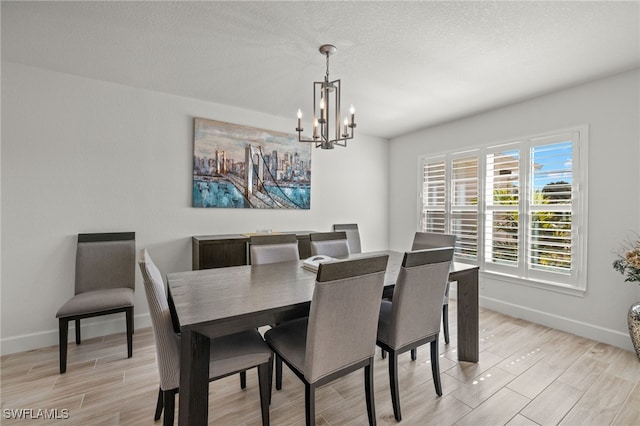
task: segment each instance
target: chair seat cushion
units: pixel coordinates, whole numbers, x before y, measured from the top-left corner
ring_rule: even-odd
[[[390,329],[391,323],[392,303],[391,301],[383,300],[381,303],[379,316],[377,336],[377,340],[387,345],[391,346],[390,336],[391,332]]]
[[[265,340],[287,363],[300,372],[304,373],[306,344],[308,322],[308,318],[301,318],[283,323],[269,330],[265,334]]]
[[[226,336],[212,339],[211,343],[210,366],[210,377],[211,379],[251,368],[269,361],[272,355],[271,350],[257,330],[253,329]]]
[[[117,288],[111,289],[91,291],[80,293],[68,300],[57,312],[56,317],[59,318],[96,313],[112,309],[123,308],[133,306],[134,302],[134,291],[130,288]]]

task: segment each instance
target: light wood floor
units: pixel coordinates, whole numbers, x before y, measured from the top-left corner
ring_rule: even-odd
[[[417,362],[411,362],[407,352],[401,359],[400,390],[403,425],[618,425],[640,425],[640,363],[634,353],[486,310],[480,312],[480,361],[477,365],[456,360],[455,300],[450,307],[452,343],[445,346],[441,336],[440,363],[444,397],[436,397],[432,382],[428,346],[419,349]],[[126,341],[124,333],[85,341],[79,346],[69,344],[69,363],[66,375],[58,374],[58,346],[1,357],[0,424],[118,425],[154,425],[153,417],[158,389],[154,342],[151,328],[134,333],[134,358],[126,359]],[[256,369],[248,373],[247,390],[240,390],[238,375],[211,383],[209,425],[260,425],[260,419]],[[356,372],[319,390],[317,395],[318,425],[367,425],[362,372]],[[304,425],[304,390],[297,378],[285,367],[282,391],[274,391],[270,412],[272,425]],[[390,401],[386,360],[381,360],[378,352],[375,364],[375,388],[377,419],[379,425],[395,425]],[[36,414],[38,409],[68,410],[69,418],[54,420],[7,420],[8,409],[30,409]]]

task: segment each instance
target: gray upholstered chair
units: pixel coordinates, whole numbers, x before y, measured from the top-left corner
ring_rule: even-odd
[[[298,242],[295,234],[278,234],[274,235],[262,235],[252,236],[250,240],[250,256],[251,264],[255,265],[275,263],[289,261],[295,261],[299,260],[299,253]]]
[[[332,257],[344,257],[350,254],[346,232],[340,230],[339,232],[309,233],[310,241],[311,256],[320,255],[324,255]]]
[[[398,355],[427,343],[431,342],[431,362],[433,379],[436,392],[440,397],[442,393],[439,369],[439,359],[438,342],[440,327],[440,313],[454,248],[440,248],[406,252],[396,282],[392,301],[383,300],[381,304],[377,338],[377,345],[389,353],[389,379],[394,416],[397,421],[401,421],[401,415],[398,384]]]
[[[59,323],[60,373],[65,373],[67,365],[68,321],[75,321],[75,336],[76,344],[81,344],[81,333],[80,320],[86,318],[122,312],[126,315],[128,357],[131,358],[133,350],[132,337],[134,330],[135,251],[135,232],[130,232],[113,233],[78,234],[75,270],[75,295],[64,304],[56,313]]]
[[[357,224],[333,224],[333,231],[335,232],[344,231],[348,240],[349,248],[351,254],[357,253],[361,253],[361,244],[359,230]]]
[[[295,234],[278,234],[274,235],[260,235],[252,236],[250,240],[250,260],[252,265],[257,265],[293,261],[299,261],[299,250],[297,238]],[[281,388],[282,364],[281,360],[276,360],[276,372],[277,382]],[[246,373],[241,371],[240,378],[241,388],[246,388]]]
[[[412,246],[412,250],[419,250],[432,248],[455,247],[456,236],[452,234],[421,232],[416,232]],[[442,316],[443,329],[445,344],[449,344],[450,342],[448,316],[449,293],[450,287],[450,282],[447,282],[445,294],[443,301]],[[412,352],[412,359],[416,360],[416,353],[414,349]]]
[[[305,385],[305,408],[307,425],[315,425],[315,389],[353,371],[364,367],[366,403],[370,426],[375,424],[375,404],[373,392],[373,359],[375,351],[375,341],[380,302],[388,256],[384,255],[359,259],[322,263],[319,268],[311,304],[309,317],[286,322],[265,332],[265,339],[275,352],[277,358],[281,358]]]
[[[164,408],[164,426],[174,425],[175,394],[179,392],[180,372],[180,334],[175,332],[161,274],[151,259],[146,249],[140,251],[139,265],[144,279],[144,284],[156,345],[156,360],[159,371],[160,387],[155,415],[155,420],[159,420]],[[225,377],[257,366],[258,372],[263,426],[269,424],[269,408],[272,356],[272,352],[257,330],[250,330],[211,340],[210,367],[209,365],[210,381]]]
[[[434,248],[455,247],[456,236],[452,234],[435,233],[425,232],[416,232],[414,238],[411,251]],[[448,281],[445,291],[445,295],[443,299],[442,314],[442,325],[445,343],[449,345],[450,341],[448,315],[449,294],[450,288],[450,282]],[[417,349],[411,349],[411,358],[414,362],[417,358]],[[392,298],[392,291],[384,295],[386,297]],[[383,349],[382,354],[382,358],[386,358],[386,353]]]

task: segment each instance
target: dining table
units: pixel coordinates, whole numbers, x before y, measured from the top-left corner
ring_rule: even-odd
[[[206,425],[208,418],[208,394],[210,343],[213,338],[309,315],[308,314],[315,284],[316,273],[305,268],[302,260],[297,261],[258,265],[247,265],[167,274],[169,304],[175,328],[179,329],[181,336],[179,405],[179,425],[188,426]],[[457,281],[457,353],[459,361],[477,363],[479,358],[478,266],[452,262],[448,281]],[[386,250],[349,255],[354,258],[385,254],[389,256],[385,277],[385,290],[391,289],[395,284],[404,256],[403,252]]]

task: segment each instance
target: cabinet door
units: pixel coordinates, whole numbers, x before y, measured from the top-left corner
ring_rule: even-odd
[[[233,266],[247,265],[246,252],[246,242],[242,241],[225,241],[227,242],[213,244],[201,243],[200,248],[200,269],[206,269]]]

